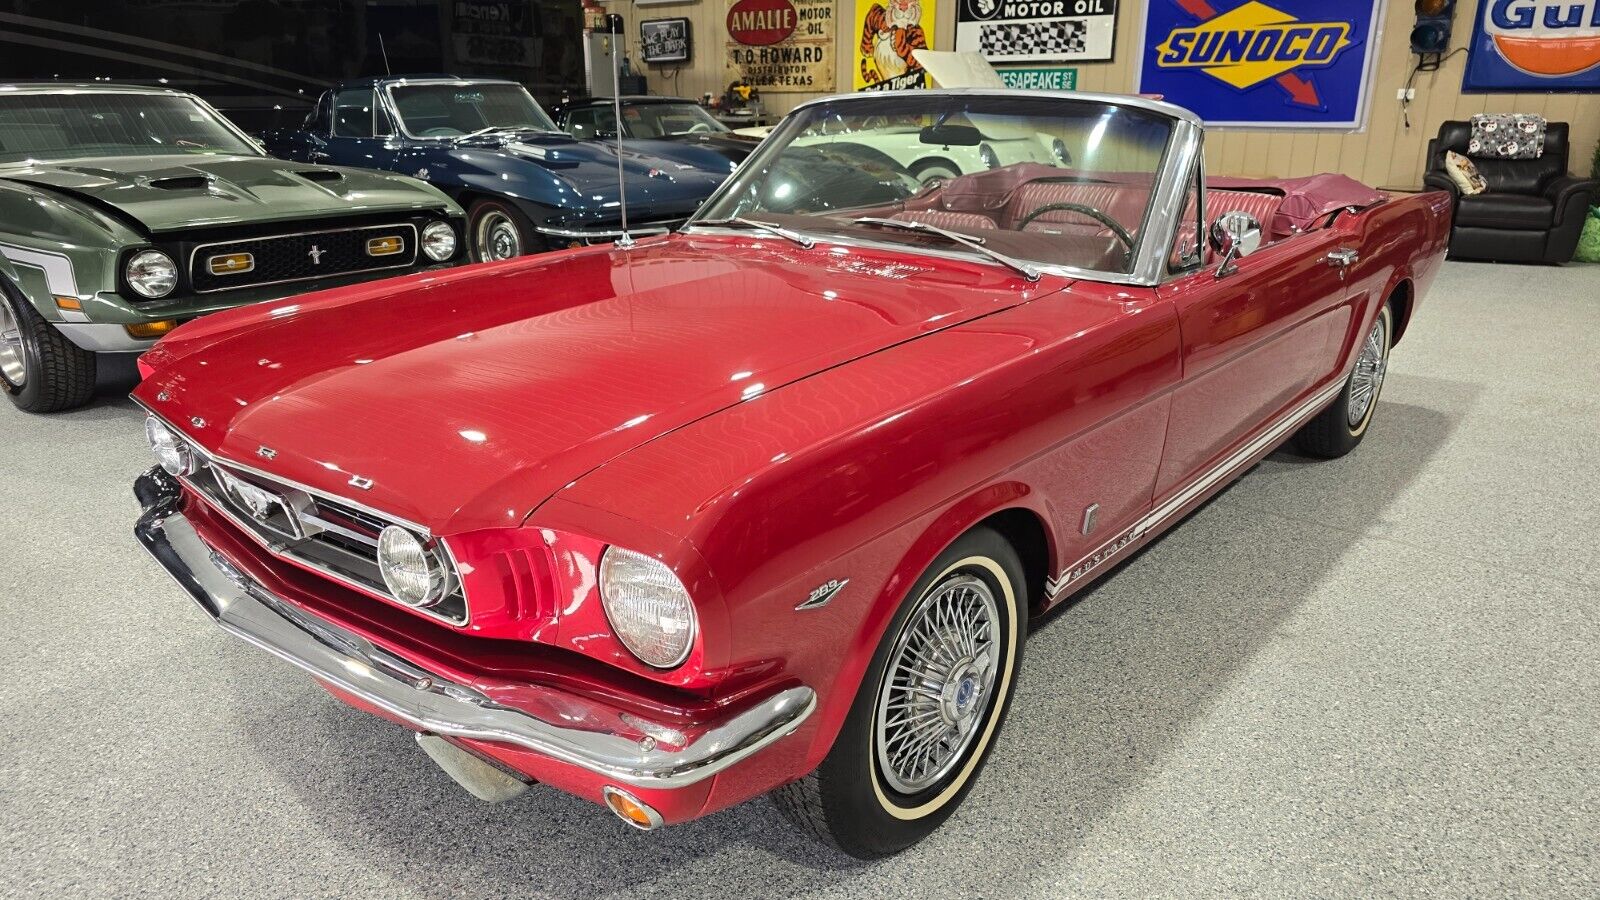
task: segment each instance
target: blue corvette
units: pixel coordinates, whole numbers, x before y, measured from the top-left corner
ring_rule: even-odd
[[[560,131],[524,87],[513,81],[443,77],[370,78],[342,83],[325,93],[300,129],[269,132],[261,137],[270,154],[286,159],[389,170],[426,180],[458,201],[468,212],[468,247],[474,260],[496,260],[557,247],[612,240],[620,234],[617,149],[610,143],[577,139]],[[636,235],[666,232],[680,225],[728,175],[727,159],[711,154],[704,164],[676,153],[666,157],[625,146],[622,157],[631,232]]]

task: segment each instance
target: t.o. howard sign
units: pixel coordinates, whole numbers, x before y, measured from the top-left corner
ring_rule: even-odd
[[[1109,60],[1113,58],[1118,0],[959,0],[955,50],[980,53],[988,60],[998,62],[1046,61],[1068,62]]]
[[[729,10],[726,21],[729,40],[726,45],[725,73],[728,80],[739,79],[763,92],[826,92],[834,90],[835,76],[833,0],[739,0]]]

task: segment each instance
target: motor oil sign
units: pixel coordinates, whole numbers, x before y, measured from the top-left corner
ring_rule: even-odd
[[[1479,6],[1463,82],[1464,92],[1526,91],[1557,92],[1600,92],[1600,0],[1559,0],[1483,0]]]
[[[762,92],[831,92],[835,86],[834,36],[836,29],[833,0],[738,0],[730,6],[726,20],[728,39],[725,49],[725,75],[729,80],[740,79]]]
[[[1370,69],[1373,63],[1381,0],[1352,0],[1335,4],[1312,0],[1152,0],[1146,8],[1141,47],[1139,93],[1158,94],[1166,100],[1188,108],[1212,126],[1355,129],[1364,125]]]
[[[1107,61],[1113,59],[1117,14],[1117,0],[958,0],[955,50],[980,53],[992,62],[1052,61],[1057,62]]]

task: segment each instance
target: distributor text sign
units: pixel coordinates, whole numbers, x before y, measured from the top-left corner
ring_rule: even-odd
[[[1138,90],[1192,110],[1210,126],[1357,129],[1364,125],[1383,0],[1344,0],[1338,3],[1308,0],[1149,0],[1143,24]]]
[[[1463,92],[1600,92],[1600,0],[1560,0],[1484,0],[1479,4],[1463,82]]]
[[[739,79],[762,92],[832,92],[835,87],[835,0],[739,0],[730,7],[726,22],[728,38],[725,47],[725,75],[729,80]]]

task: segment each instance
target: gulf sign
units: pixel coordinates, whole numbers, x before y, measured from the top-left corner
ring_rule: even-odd
[[[1191,109],[1212,125],[1358,128],[1365,111],[1366,73],[1371,62],[1373,35],[1381,0],[1332,4],[1305,0],[1151,0],[1146,7],[1138,92],[1158,95]]]
[[[1483,0],[1479,8],[1463,84],[1465,91],[1539,91],[1582,92],[1600,91],[1600,0]]]

